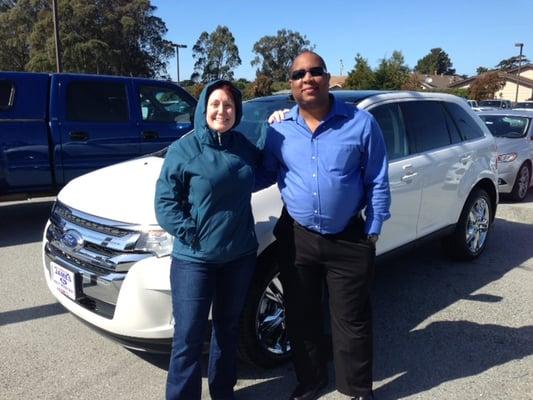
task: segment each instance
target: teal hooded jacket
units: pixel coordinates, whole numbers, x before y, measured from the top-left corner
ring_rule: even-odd
[[[213,81],[206,86],[200,95],[194,118],[194,130],[169,146],[156,187],[155,202],[155,210],[157,221],[162,228],[175,237],[172,256],[181,260],[205,263],[221,263],[230,261],[256,252],[258,246],[251,207],[251,194],[254,184],[254,169],[259,160],[260,152],[243,134],[234,130],[242,118],[242,101],[240,92],[228,81]],[[227,85],[231,88],[235,102],[236,120],[234,126],[227,132],[220,134],[208,128],[206,117],[207,101],[211,93],[223,85]]]

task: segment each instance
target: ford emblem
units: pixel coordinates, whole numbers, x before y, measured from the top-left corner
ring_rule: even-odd
[[[82,237],[77,231],[73,230],[67,230],[62,236],[60,240],[60,241],[64,246],[73,251],[76,251],[82,248],[83,246],[84,241]]]

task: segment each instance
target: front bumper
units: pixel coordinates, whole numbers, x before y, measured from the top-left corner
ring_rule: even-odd
[[[511,193],[514,185],[520,164],[516,160],[509,163],[500,163],[498,166],[498,191],[501,193]]]
[[[139,349],[150,349],[149,343],[169,343],[173,334],[173,328],[170,286],[170,257],[148,257],[133,263],[127,272],[119,274],[99,275],[54,254],[50,250],[46,235],[50,222],[45,228],[42,248],[43,270],[48,288],[57,300],[69,311],[83,321],[101,332],[119,341],[128,347]],[[50,277],[50,261],[74,273],[76,277],[76,301],[60,292]],[[146,342],[147,346],[141,344]]]

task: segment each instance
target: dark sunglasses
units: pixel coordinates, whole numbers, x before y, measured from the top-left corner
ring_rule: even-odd
[[[291,75],[290,76],[291,80],[298,80],[304,78],[304,77],[308,71],[312,75],[310,76],[316,77],[323,76],[326,72],[324,68],[320,66],[318,67],[313,67],[307,70],[303,69],[292,71]]]

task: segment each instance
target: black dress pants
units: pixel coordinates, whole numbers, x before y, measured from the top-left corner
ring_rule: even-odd
[[[306,229],[294,221],[284,208],[274,231],[278,244],[280,268],[280,279],[283,285],[286,303],[287,328],[293,354],[293,361],[298,381],[305,385],[311,385],[327,377],[326,356],[324,347],[322,294],[325,280],[329,294],[329,305],[333,346],[333,355],[337,391],[350,396],[360,396],[370,393],[372,389],[372,366],[373,352],[370,289],[374,273],[375,246],[364,241],[364,220],[360,217],[355,217],[342,233],[331,235],[323,235]]]

